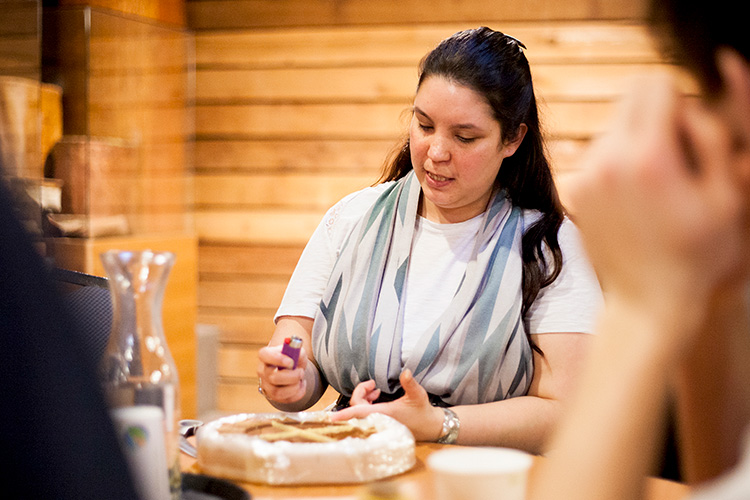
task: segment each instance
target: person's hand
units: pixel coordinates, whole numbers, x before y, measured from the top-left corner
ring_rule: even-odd
[[[346,420],[352,418],[363,418],[372,413],[381,413],[392,417],[408,427],[417,441],[436,441],[442,430],[443,412],[430,404],[427,393],[413,377],[409,369],[400,374],[400,382],[404,390],[404,395],[394,401],[383,403],[371,403],[379,396],[379,390],[375,389],[374,381],[367,381],[359,384],[353,392],[350,403],[350,407],[331,414],[331,419],[335,421]]]
[[[293,362],[292,358],[281,352],[282,345],[268,346],[260,349],[258,356],[259,360],[257,371],[259,379],[259,386],[265,396],[270,400],[285,404],[294,403],[302,399],[306,393],[307,385],[305,375],[308,359],[304,347],[300,351],[297,368],[291,369]]]
[[[354,390],[350,399],[350,406],[374,403],[380,395],[380,390],[376,388],[374,380],[368,380],[357,385]]]
[[[721,282],[731,278],[743,268],[744,200],[732,171],[735,167],[728,127],[696,101],[681,96],[667,77],[652,77],[640,81],[622,107],[611,130],[594,142],[585,157],[581,176],[570,186],[571,217],[580,229],[590,257],[601,279],[605,292],[655,314],[698,323],[708,294]]]

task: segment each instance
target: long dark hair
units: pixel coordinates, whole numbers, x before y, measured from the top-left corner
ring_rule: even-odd
[[[475,90],[486,99],[501,127],[504,143],[516,138],[521,124],[526,124],[527,132],[516,153],[504,160],[495,181],[495,189],[504,189],[512,203],[521,208],[538,210],[542,215],[535,223],[528,227],[522,238],[523,282],[523,296],[522,311],[525,316],[541,289],[554,281],[560,273],[563,263],[557,235],[564,216],[545,151],[529,65],[524,53],[525,46],[516,39],[497,31],[484,27],[459,32],[444,40],[420,62],[418,88],[429,76],[440,76]],[[411,155],[407,137],[393,153],[385,165],[381,181],[395,180],[402,177],[412,170]],[[544,245],[550,253],[545,254]]]

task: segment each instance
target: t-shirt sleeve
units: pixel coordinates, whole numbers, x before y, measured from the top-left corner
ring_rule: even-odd
[[[553,283],[542,289],[527,314],[527,327],[530,334],[566,332],[594,333],[596,320],[603,303],[603,297],[598,280],[584,250],[578,230],[569,219],[565,219],[559,230],[558,239],[563,255],[563,265],[560,275]]]
[[[356,224],[387,185],[381,184],[351,194],[345,197],[328,210],[307,243],[287,286],[280,305],[274,317],[275,322],[282,316],[302,316],[314,319],[337,257],[341,247]]]
[[[330,238],[330,225],[340,207],[340,203],[330,209],[319,224],[306,245],[291,277],[286,289],[280,305],[274,317],[274,323],[280,316],[301,316],[314,318],[335,260],[335,255]]]

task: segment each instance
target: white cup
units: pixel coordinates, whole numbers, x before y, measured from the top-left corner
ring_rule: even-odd
[[[432,474],[437,500],[525,500],[528,471],[532,463],[532,455],[515,449],[488,447],[463,447],[445,449],[434,453],[427,458],[427,464]]]
[[[133,480],[140,497],[144,500],[170,500],[169,477],[166,452],[164,412],[159,406],[140,405],[139,406],[123,407],[111,410],[111,415],[121,448],[128,462]]]

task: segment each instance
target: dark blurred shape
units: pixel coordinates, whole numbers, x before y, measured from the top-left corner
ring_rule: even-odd
[[[93,357],[94,362],[98,365],[105,351],[110,335],[113,315],[111,295],[109,289],[109,282],[107,278],[92,275],[76,271],[58,268],[53,268],[51,272],[54,279],[60,286],[65,303],[83,340],[85,351]]]
[[[6,185],[2,179],[0,165],[0,388],[0,482],[6,497],[17,499],[132,499],[138,498],[130,480],[126,462],[120,451],[97,378],[95,362],[62,299],[40,256],[14,215]]]

